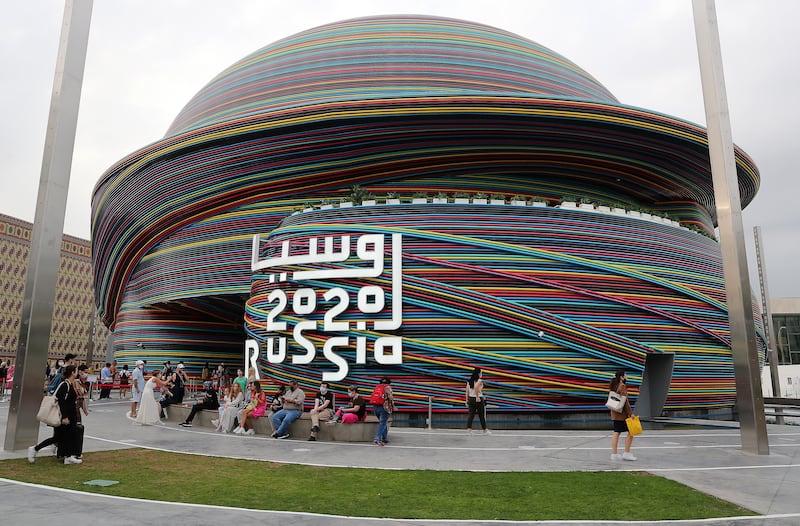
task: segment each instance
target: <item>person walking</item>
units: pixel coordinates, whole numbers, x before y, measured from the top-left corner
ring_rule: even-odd
[[[373,441],[374,445],[383,446],[388,442],[388,420],[394,409],[394,402],[390,379],[386,376],[381,378],[380,383],[376,388],[370,399],[375,414],[379,421],[378,427]],[[383,386],[382,390],[379,388]]]
[[[4,400],[6,391],[6,382],[8,374],[8,370],[6,362],[2,361],[0,364],[0,400]]]
[[[475,368],[466,384],[465,395],[465,405],[469,408],[469,413],[467,423],[467,430],[468,434],[472,434],[472,426],[476,412],[479,418],[484,434],[488,435],[492,433],[487,426],[485,412],[485,400],[483,396],[483,390],[484,384],[482,378],[482,370],[479,368]]]
[[[628,399],[628,395],[626,385],[626,373],[622,370],[617,370],[609,385],[609,391],[613,391],[625,397],[625,405],[620,412],[614,411],[610,411],[613,428],[613,432],[611,440],[611,460],[619,460],[634,461],[638,459],[631,452],[633,437],[630,433],[627,426],[626,419],[634,415]],[[625,441],[624,452],[620,455],[618,452],[619,435],[624,432],[628,433]]]
[[[82,460],[78,457],[82,448],[77,442],[79,436],[83,436],[77,430],[78,420],[77,394],[72,383],[76,375],[77,369],[75,365],[67,365],[62,371],[61,377],[62,381],[56,388],[54,392],[62,416],[61,425],[55,428],[53,436],[28,449],[28,461],[34,464],[37,452],[48,445],[57,444],[59,455],[64,457],[64,464],[81,464]]]

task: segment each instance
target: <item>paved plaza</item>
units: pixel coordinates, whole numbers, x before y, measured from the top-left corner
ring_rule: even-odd
[[[349,466],[388,469],[422,469],[488,471],[572,471],[635,470],[660,475],[758,512],[761,516],[694,521],[662,521],[656,524],[767,525],[800,525],[800,427],[769,425],[770,455],[752,455],[741,452],[739,430],[731,427],[701,427],[679,426],[664,430],[648,430],[633,443],[637,462],[610,461],[609,446],[610,432],[577,430],[540,431],[498,430],[490,436],[467,436],[462,430],[391,429],[392,444],[382,448],[360,443],[305,442],[305,436],[279,441],[267,437],[220,435],[205,427],[182,428],[173,423],[145,428],[131,423],[124,415],[130,404],[113,400],[93,402],[86,424],[85,452],[136,447],[195,454],[199,463],[204,455],[323,466]],[[0,472],[0,516],[4,525],[51,525],[55,520],[73,523],[84,519],[89,510],[112,510],[109,524],[130,525],[178,520],[185,524],[334,525],[463,524],[467,521],[439,521],[370,519],[299,513],[261,511],[115,498],[22,484],[2,478]],[[646,522],[595,521],[476,521],[469,524],[650,524]],[[0,428],[5,432],[9,402],[0,403]],[[0,452],[0,460],[25,456],[25,451]],[[42,425],[40,439],[49,435],[50,430]]]

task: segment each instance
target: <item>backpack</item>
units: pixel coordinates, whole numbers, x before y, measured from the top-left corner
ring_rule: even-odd
[[[62,380],[61,370],[59,370],[48,384],[47,393],[52,395],[60,385]]]
[[[384,401],[384,393],[386,384],[378,384],[375,388],[371,395],[369,400],[369,404],[374,405],[383,405]]]

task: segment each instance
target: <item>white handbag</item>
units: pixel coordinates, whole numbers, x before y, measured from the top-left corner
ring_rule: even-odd
[[[627,397],[613,391],[609,391],[607,402],[605,404],[606,407],[613,411],[618,412],[622,412],[626,402]]]
[[[57,427],[61,425],[62,418],[58,402],[55,395],[46,395],[42,401],[37,416],[37,420],[51,427]]]

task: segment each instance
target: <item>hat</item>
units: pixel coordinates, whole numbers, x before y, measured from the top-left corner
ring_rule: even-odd
[[[144,365],[144,361],[140,360],[137,360],[136,362],[136,366],[143,365]]]
[[[179,363],[177,366],[178,369],[182,369],[184,368],[184,364]]]

